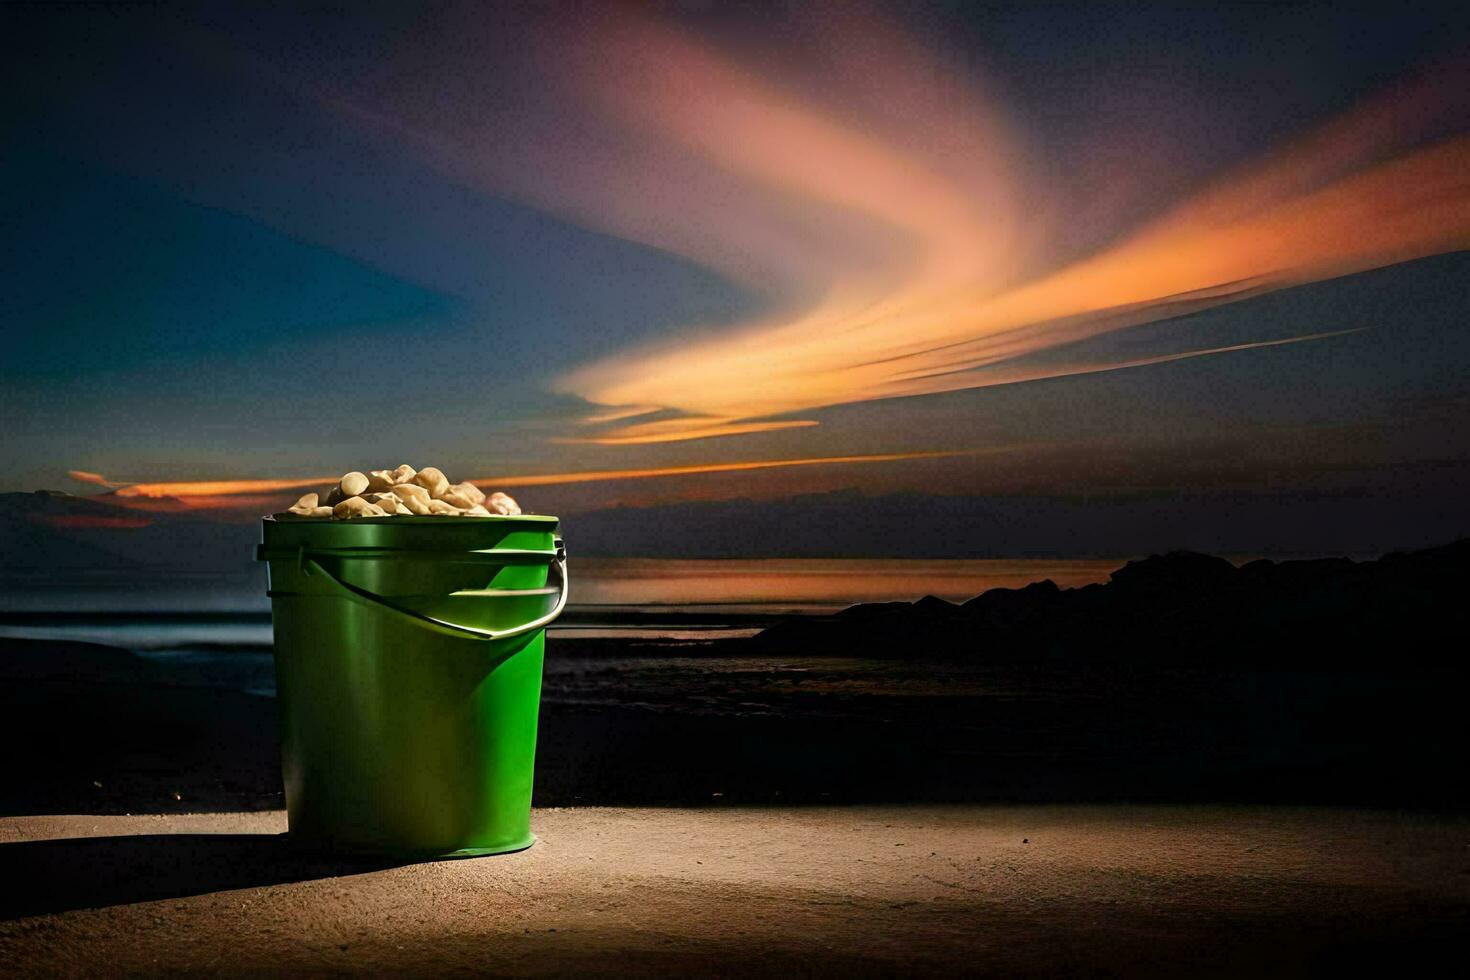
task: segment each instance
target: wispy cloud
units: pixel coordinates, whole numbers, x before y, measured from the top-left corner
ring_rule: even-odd
[[[1451,86],[1470,83],[1460,64],[1405,84],[1168,209],[1144,228],[1125,229],[1109,248],[1049,271],[1033,271],[1039,245],[1017,229],[1026,178],[999,165],[1020,155],[990,151],[986,179],[949,177],[917,136],[941,123],[914,104],[912,139],[875,140],[861,123],[845,124],[769,87],[766,82],[684,39],[650,28],[634,44],[649,74],[672,64],[681,83],[658,91],[600,76],[603,103],[627,121],[699,152],[710,166],[742,174],[779,195],[824,203],[897,229],[910,244],[881,275],[833,260],[831,279],[811,285],[822,298],[808,307],[669,349],[629,353],[582,367],[559,379],[559,388],[601,405],[655,405],[685,413],[653,430],[635,424],[612,428],[603,439],[630,442],[741,433],[755,420],[843,403],[931,393],[1032,378],[1034,371],[1006,366],[1041,351],[1174,314],[1180,297],[1191,297],[1195,309],[1243,296],[1230,284],[1251,282],[1250,294],[1470,245],[1470,140],[1462,136],[1422,146],[1415,142],[1433,108],[1457,103]],[[1093,372],[1269,344],[1203,349],[1153,358],[1077,363],[1049,375]],[[638,67],[619,62],[615,45],[609,62],[639,78]],[[914,65],[888,65],[889,72],[913,72]]]
[[[982,455],[1000,450],[961,449],[957,450],[830,456],[721,462],[663,467],[524,474],[493,474],[470,479],[486,490],[511,488],[680,477],[703,474],[746,472],[799,467],[886,463]],[[102,485],[120,488],[105,496],[124,507],[145,510],[252,508],[272,507],[283,499],[274,494],[325,488],[337,483],[336,477],[130,483],[126,484],[106,480],[98,474],[91,474]]]
[[[71,470],[67,472],[71,478],[80,482],[112,488],[124,486],[125,484],[110,481],[100,474],[88,471],[78,470]]]
[[[605,445],[620,445],[683,441],[713,436],[757,433],[815,426],[818,422],[811,420],[774,420],[752,421],[713,417],[683,416],[678,418],[623,425],[610,434],[582,437],[562,437],[554,441],[565,443],[587,443]]]
[[[949,388],[943,387],[940,376],[931,377],[932,386],[926,389],[931,392],[1009,384],[1163,364],[1199,357],[1309,342],[1358,333],[1367,328],[1355,328],[1346,330],[1322,332],[1272,340],[1249,342],[1194,350],[1099,362],[1076,361],[1039,365],[1003,362],[991,367],[958,370]]]
[[[1055,202],[1079,198],[1065,177],[1038,177],[1035,154],[979,80],[952,70],[884,21],[831,7],[805,47],[779,62],[723,48],[655,17],[630,11],[542,26],[514,66],[539,82],[507,109],[470,53],[495,44],[473,14],[449,22],[463,59],[408,58],[415,85],[381,84],[404,66],[388,66],[370,87],[318,79],[313,89],[322,101],[396,139],[457,179],[515,197],[583,224],[686,255],[768,296],[767,312],[746,322],[692,333],[583,365],[554,380],[554,388],[597,405],[575,440],[617,445],[698,439],[816,423],[795,416],[828,406],[1027,380],[1026,358],[1111,331],[1266,291],[1470,246],[1470,141],[1464,134],[1470,79],[1465,60],[1435,65],[1181,198],[1162,202],[1145,223],[1068,216]],[[1263,341],[1131,360],[1074,362],[1063,373],[1085,373],[1274,345]],[[1090,186],[1122,186],[1138,178],[1114,157],[1112,163],[1078,159],[1051,170],[1087,172]],[[1089,252],[1067,247],[1077,222],[1096,220]],[[1119,130],[1115,142],[1128,146],[1138,135]]]
[[[126,498],[157,498],[161,497],[204,498],[267,493],[329,485],[337,481],[338,477],[305,477],[301,478],[164,482],[144,482],[124,484],[107,482],[103,485],[119,487],[115,496]]]
[[[676,477],[703,474],[743,472],[782,468],[910,461],[980,455],[992,450],[964,449],[943,451],[853,455],[698,464],[654,468],[588,471],[577,473],[516,475],[491,475],[471,481],[489,487],[517,487]]]

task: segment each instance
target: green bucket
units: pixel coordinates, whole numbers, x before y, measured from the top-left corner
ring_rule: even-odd
[[[291,840],[317,848],[413,855],[480,855],[524,849],[534,843],[529,824],[545,630],[566,605],[568,583],[565,556],[555,517],[531,516],[477,518],[400,516],[343,521],[266,517],[257,558],[268,562],[286,801]]]

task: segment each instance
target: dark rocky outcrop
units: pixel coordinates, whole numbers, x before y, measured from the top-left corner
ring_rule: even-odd
[[[1149,594],[1163,596],[1197,594],[1228,586],[1236,574],[1236,567],[1224,558],[1185,551],[1177,551],[1130,562],[1110,575],[1110,583],[1119,589],[1138,594]]]
[[[857,605],[833,616],[782,623],[747,641],[757,648],[814,654],[879,657],[987,658],[998,662],[1064,658],[1078,661],[1158,663],[1191,666],[1213,664],[1300,669],[1381,664],[1396,659],[1439,665],[1459,656],[1457,638],[1470,633],[1470,538],[1441,547],[1357,562],[1344,558],[1291,561],[1254,560],[1238,568],[1223,558],[1179,551],[1130,562],[1112,574],[1109,582],[1064,591],[1048,580],[1019,589],[993,589],[958,606],[929,595],[917,602]]]
[[[973,621],[1009,628],[1018,628],[1040,625],[1048,615],[1057,609],[1063,593],[1053,581],[1046,579],[1018,589],[1000,588],[992,589],[964,603],[961,608],[966,616]]]

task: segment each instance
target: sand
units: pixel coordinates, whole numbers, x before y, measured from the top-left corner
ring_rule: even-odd
[[[294,856],[284,843],[282,812],[127,816],[42,816],[0,818],[0,870],[7,921],[0,921],[0,959],[8,974],[89,976],[172,971],[218,974],[373,973],[882,975],[896,973],[1317,975],[1350,967],[1404,970],[1455,948],[1470,919],[1470,821],[1463,817],[1322,809],[1183,807],[862,806],[818,808],[544,809],[533,814],[539,844],[516,855],[400,866],[349,866]]]

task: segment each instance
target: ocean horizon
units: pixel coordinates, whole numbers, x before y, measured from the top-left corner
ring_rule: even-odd
[[[612,639],[693,642],[749,636],[785,616],[827,614],[859,602],[912,601],[931,594],[957,603],[996,587],[1016,588],[1048,577],[1064,588],[1101,582],[1127,559],[977,559],[973,560],[817,559],[712,560],[591,558],[572,561],[572,600],[560,623],[549,630],[549,659],[556,658],[556,639]],[[231,574],[149,575],[75,581],[64,578],[11,585],[0,602],[0,638],[94,643],[125,649],[157,665],[183,685],[220,686],[273,696],[272,636],[264,568],[255,567]]]

